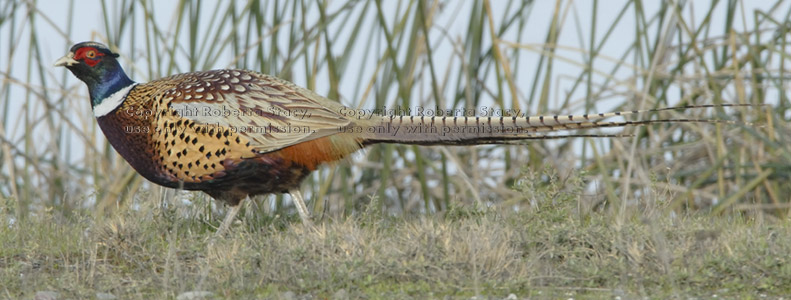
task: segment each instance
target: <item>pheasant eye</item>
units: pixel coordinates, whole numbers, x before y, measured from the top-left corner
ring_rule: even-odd
[[[105,55],[104,53],[100,52],[95,48],[91,47],[84,47],[77,50],[74,55],[74,59],[77,60],[82,61],[89,66],[92,67],[96,66],[101,61],[101,57]]]

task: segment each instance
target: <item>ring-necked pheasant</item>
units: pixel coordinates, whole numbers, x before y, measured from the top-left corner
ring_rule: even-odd
[[[64,66],[88,86],[92,108],[98,124],[111,144],[134,169],[148,180],[167,187],[203,191],[232,207],[218,230],[223,233],[234,219],[242,200],[249,196],[273,193],[289,193],[304,223],[310,223],[309,213],[299,190],[300,182],[321,164],[336,161],[367,145],[378,143],[395,143],[429,145],[471,145],[505,143],[516,140],[548,138],[535,133],[562,130],[639,125],[661,122],[721,122],[717,120],[676,119],[609,122],[597,121],[608,117],[644,112],[638,111],[572,116],[492,117],[444,116],[440,117],[368,115],[361,119],[355,111],[291,83],[271,76],[245,70],[217,70],[179,74],[144,83],[135,83],[125,73],[117,60],[118,54],[111,52],[105,45],[94,42],[82,42],[73,46],[68,54],[56,61],[55,66]]]

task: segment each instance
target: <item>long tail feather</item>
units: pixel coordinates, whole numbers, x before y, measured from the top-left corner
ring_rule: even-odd
[[[663,123],[708,123],[752,125],[751,124],[737,121],[714,119],[665,119],[606,122],[600,121],[611,117],[632,115],[673,110],[730,107],[750,107],[756,105],[742,104],[726,104],[722,105],[701,105],[630,111],[580,115],[511,117],[447,117],[401,116],[383,117],[378,124],[369,128],[370,137],[364,142],[365,144],[382,143],[399,143],[425,145],[466,145],[510,143],[519,140],[539,139],[545,135],[539,136],[534,133],[600,128],[632,126],[640,126]],[[587,135],[565,135],[564,137],[579,137]]]

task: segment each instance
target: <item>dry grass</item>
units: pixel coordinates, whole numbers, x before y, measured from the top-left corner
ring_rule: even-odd
[[[312,230],[278,217],[271,219],[242,218],[227,236],[210,243],[211,227],[218,222],[178,217],[179,205],[163,208],[152,206],[116,213],[103,219],[81,216],[65,219],[51,213],[29,218],[22,223],[0,229],[2,284],[1,294],[10,298],[26,298],[41,290],[56,291],[62,298],[92,298],[97,292],[110,293],[122,299],[171,298],[189,291],[209,291],[213,298],[280,298],[294,295],[300,298],[322,298],[343,295],[353,298],[461,298],[476,295],[504,298],[512,292],[519,297],[663,298],[684,296],[733,298],[788,295],[791,291],[786,283],[791,279],[791,222],[742,217],[723,218],[705,214],[669,215],[662,206],[669,204],[665,198],[656,198],[657,207],[643,207],[619,225],[613,213],[578,209],[586,198],[578,196],[576,178],[559,178],[530,195],[553,194],[554,198],[534,197],[537,206],[517,213],[456,207],[439,216],[389,217],[371,209],[351,218],[325,220]],[[525,172],[525,176],[548,175]]]
[[[786,25],[773,17],[789,5],[754,15],[757,24],[743,24],[745,31],[722,30],[721,25],[737,22],[748,8],[723,10],[723,3],[709,7],[686,5],[675,10],[665,6],[643,7],[640,1],[623,1],[602,11],[612,18],[598,19],[597,9],[584,16],[591,4],[559,0],[556,7],[545,2],[386,2],[352,1],[325,6],[322,1],[282,2],[161,3],[100,1],[94,6],[65,5],[66,21],[34,3],[12,1],[0,6],[0,30],[3,40],[0,93],[0,198],[16,200],[15,220],[51,207],[68,215],[74,209],[93,207],[102,210],[130,204],[135,196],[154,189],[115,154],[92,118],[84,85],[62,68],[52,68],[50,64],[75,42],[87,38],[86,26],[97,26],[89,38],[107,43],[121,54],[121,62],[132,78],[141,82],[181,72],[230,67],[251,69],[285,78],[355,108],[470,109],[480,115],[480,108],[518,109],[527,114],[583,113],[690,104],[742,103],[769,104],[765,109],[693,110],[641,116],[645,118],[713,118],[755,122],[765,127],[664,124],[624,131],[635,138],[540,141],[518,146],[433,148],[377,144],[345,163],[323,168],[307,179],[303,188],[314,213],[328,212],[334,217],[353,215],[363,208],[372,194],[378,196],[380,205],[393,213],[407,215],[442,211],[461,202],[524,207],[511,188],[522,166],[549,167],[564,173],[586,171],[588,183],[584,190],[597,190],[605,201],[620,210],[631,201],[640,202],[658,176],[661,187],[675,191],[672,208],[680,211],[715,208],[718,212],[754,210],[781,218],[789,213],[788,182],[791,157],[786,70]],[[283,215],[292,210],[287,198],[275,197],[273,210]],[[101,24],[87,23],[85,13],[104,18]],[[694,19],[700,12],[717,15],[717,19]],[[70,25],[82,24],[78,32]]]

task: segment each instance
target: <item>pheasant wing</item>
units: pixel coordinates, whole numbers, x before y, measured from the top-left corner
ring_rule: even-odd
[[[261,153],[270,152],[303,142],[338,133],[340,129],[350,125],[351,121],[343,113],[343,106],[318,95],[313,92],[272,76],[241,70],[215,70],[211,71],[189,73],[166,78],[175,85],[164,93],[163,99],[169,100],[168,107],[183,117],[200,124],[222,126],[247,138],[255,150]]]

